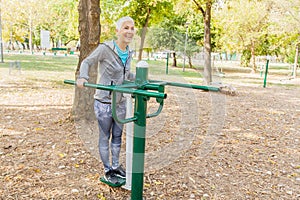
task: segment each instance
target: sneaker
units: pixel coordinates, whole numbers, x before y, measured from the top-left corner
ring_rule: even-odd
[[[115,169],[112,169],[115,175],[115,176],[125,179],[126,177],[126,173],[122,166],[121,165],[119,166]]]
[[[119,180],[118,179],[114,173],[114,171],[112,170],[108,170],[110,171],[106,172],[104,178],[106,181],[116,185],[119,184]]]

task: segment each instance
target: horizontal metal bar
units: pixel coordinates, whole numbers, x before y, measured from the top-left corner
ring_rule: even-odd
[[[150,83],[159,83],[172,86],[188,88],[197,89],[208,91],[213,91],[217,92],[221,90],[220,89],[216,87],[208,86],[199,85],[191,84],[187,84],[174,82],[158,81],[154,80],[150,80]]]
[[[166,94],[157,92],[151,92],[144,90],[128,88],[123,87],[125,86],[119,85],[121,86],[115,85],[109,85],[109,86],[98,84],[93,84],[85,82],[84,85],[85,87],[89,87],[103,90],[116,91],[116,92],[132,94],[145,96],[149,97],[160,98],[164,99],[168,96]],[[69,84],[76,85],[76,82],[71,80],[65,80],[64,83]]]

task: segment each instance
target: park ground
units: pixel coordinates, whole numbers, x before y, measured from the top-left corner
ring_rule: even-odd
[[[300,79],[291,79],[285,74],[270,74],[265,89],[263,85],[263,77],[258,73],[238,72],[230,71],[218,80],[235,88],[238,94],[234,96],[218,93],[176,88],[167,88],[168,97],[165,101],[165,108],[159,117],[148,119],[146,151],[149,155],[146,159],[144,186],[144,195],[147,200],[156,199],[176,200],[201,199],[221,200],[260,199],[296,200],[300,198]],[[38,66],[22,69],[21,74],[15,68],[10,75],[7,63],[0,66],[0,183],[0,199],[6,200],[15,199],[21,200],[34,199],[75,199],[102,200],[129,199],[130,192],[121,188],[112,188],[98,181],[102,173],[102,168],[95,152],[89,150],[89,141],[82,138],[70,113],[74,96],[74,87],[61,83],[65,79],[74,79],[75,61],[73,66],[67,70],[43,68]],[[196,77],[181,78],[177,75],[158,73],[150,76],[154,79],[167,79],[171,81],[200,83]],[[124,164],[125,140],[124,135],[122,160]],[[149,110],[155,107],[155,102],[149,101]],[[67,58],[52,58],[65,63]],[[35,60],[28,64],[23,61],[23,65],[28,66],[39,61]],[[45,65],[52,60],[41,60]],[[176,69],[170,68],[170,72]]]

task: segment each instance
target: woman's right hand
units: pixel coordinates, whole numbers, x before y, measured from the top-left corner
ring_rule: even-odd
[[[78,78],[80,79],[77,79],[76,83],[77,87],[82,88],[84,87],[84,83],[89,82],[87,80],[83,78]]]

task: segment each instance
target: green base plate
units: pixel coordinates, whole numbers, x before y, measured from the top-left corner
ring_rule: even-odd
[[[102,178],[101,176],[100,181],[112,187],[120,187],[124,185],[125,185],[126,181],[126,179],[120,178],[118,176],[118,183],[116,184],[113,183],[105,180],[103,176]]]

